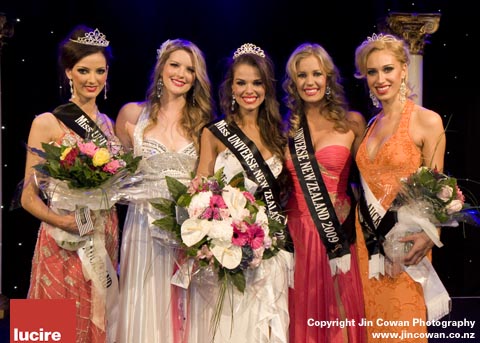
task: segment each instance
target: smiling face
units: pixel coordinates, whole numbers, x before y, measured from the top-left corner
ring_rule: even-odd
[[[195,68],[191,54],[184,50],[176,50],[171,53],[165,63],[162,73],[162,80],[164,85],[163,90],[175,95],[184,95],[191,89],[195,81]]]
[[[380,101],[387,101],[395,99],[399,94],[400,86],[403,80],[406,76],[406,70],[407,66],[398,61],[394,54],[388,50],[376,50],[369,55],[366,62],[367,71],[366,76],[367,83],[369,88]]]
[[[260,74],[257,67],[246,64],[239,64],[235,69],[233,76],[232,93],[235,97],[237,103],[241,110],[251,111],[259,108],[265,99],[266,90]]]
[[[73,88],[75,97],[82,99],[95,99],[104,87],[107,79],[108,68],[105,56],[100,52],[98,52],[87,56],[81,59],[74,65],[72,69],[67,69],[66,74],[69,79],[73,81]]]
[[[297,91],[301,98],[303,100],[308,103],[314,103],[319,102],[324,98],[327,82],[327,75],[318,58],[312,55],[301,59],[300,58],[297,65],[295,79],[295,83]]]

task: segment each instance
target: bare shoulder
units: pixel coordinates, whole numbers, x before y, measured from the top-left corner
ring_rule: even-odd
[[[35,145],[35,142],[48,142],[56,140],[63,135],[64,131],[58,119],[50,112],[45,112],[38,115],[33,119],[30,130],[29,137],[30,145]]]
[[[441,116],[436,112],[432,110],[426,108],[419,105],[415,105],[413,113],[413,118],[417,124],[427,127],[436,126],[443,123]]]
[[[364,131],[366,127],[366,121],[364,117],[360,112],[356,111],[348,111],[346,117],[347,120],[349,124],[350,129],[357,135],[359,134],[363,134]]]
[[[130,122],[131,123],[136,123],[140,114],[146,105],[146,103],[144,102],[131,102],[123,105],[120,110],[117,117],[117,120],[121,120]]]
[[[363,115],[360,112],[356,111],[348,111],[346,117],[349,122],[352,122],[361,125],[365,125],[365,119]]]
[[[43,130],[41,131],[46,132],[51,133],[61,129],[58,119],[50,112],[45,112],[40,114],[36,115],[32,122],[32,129]]]

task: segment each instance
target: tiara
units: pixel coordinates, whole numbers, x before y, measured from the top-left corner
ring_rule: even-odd
[[[371,42],[378,41],[387,42],[398,41],[398,39],[394,36],[389,34],[385,34],[385,35],[381,33],[377,35],[376,33],[373,33],[372,36],[366,37],[368,38],[364,41],[362,45],[363,45],[367,44]]]
[[[159,60],[162,55],[165,51],[167,47],[170,43],[171,42],[168,38],[166,41],[162,43],[159,49],[157,49],[157,60]]]
[[[84,37],[80,37],[75,40],[74,39],[70,39],[70,41],[75,42],[80,44],[96,46],[107,47],[109,46],[109,42],[106,38],[104,34],[102,33],[97,29],[93,31],[85,33]]]
[[[258,47],[251,43],[246,43],[241,46],[237,49],[233,55],[233,59],[235,59],[241,55],[246,54],[254,54],[264,58],[265,54],[263,50],[259,47]]]

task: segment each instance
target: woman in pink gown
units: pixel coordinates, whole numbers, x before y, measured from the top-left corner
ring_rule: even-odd
[[[102,343],[115,341],[115,304],[118,300],[118,294],[116,269],[118,256],[118,219],[115,207],[91,211],[95,229],[87,235],[81,235],[76,221],[74,193],[65,192],[63,196],[59,186],[50,197],[47,206],[40,197],[34,166],[43,162],[42,158],[29,149],[27,154],[24,186],[21,199],[22,207],[42,222],[40,228],[33,258],[28,299],[74,299],[76,311],[76,343]],[[28,140],[29,148],[42,149],[42,143],[64,144],[69,145],[95,135],[120,149],[120,142],[114,134],[113,121],[104,114],[99,112],[96,102],[97,96],[103,91],[106,97],[106,84],[111,53],[104,35],[97,30],[90,29],[82,25],[75,28],[60,46],[59,60],[65,77],[70,81],[71,97],[69,103],[60,106],[51,112],[46,112],[36,116],[32,123]],[[75,249],[71,246],[66,247],[59,238],[58,233],[80,240],[85,237],[90,237],[89,242],[95,242],[95,249],[90,258],[86,258],[85,249],[81,245]],[[112,281],[108,286],[95,282],[104,276],[92,272],[91,257],[98,257],[96,267],[106,269]],[[81,127],[77,122],[84,122]]]
[[[305,43],[296,48],[287,62],[284,88],[287,93],[286,104],[290,110],[290,149],[287,153],[286,166],[293,178],[293,187],[287,207],[289,229],[295,248],[294,288],[290,293],[289,307],[291,323],[290,328],[290,342],[300,343],[321,342],[366,342],[365,329],[358,324],[364,316],[362,290],[355,251],[351,235],[354,229],[348,230],[344,224],[351,211],[351,200],[347,193],[349,175],[353,155],[365,129],[365,121],[360,113],[348,111],[342,87],[339,82],[339,73],[327,52],[318,44]],[[332,204],[311,201],[314,208],[330,208],[331,218],[338,223],[324,232],[316,227],[325,228],[329,221],[317,223],[307,201],[320,198],[319,188],[313,186],[310,170],[317,168],[316,181],[322,178]],[[312,168],[305,166],[305,149],[309,154]],[[335,234],[336,245],[328,245],[330,234]],[[297,157],[300,161],[297,168],[294,161]],[[325,241],[321,238],[326,232]]]

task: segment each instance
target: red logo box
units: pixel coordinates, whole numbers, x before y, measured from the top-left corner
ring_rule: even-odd
[[[48,342],[75,343],[75,324],[76,320],[75,303],[75,299],[10,299],[10,343],[23,342],[32,342],[36,343],[41,342]]]

